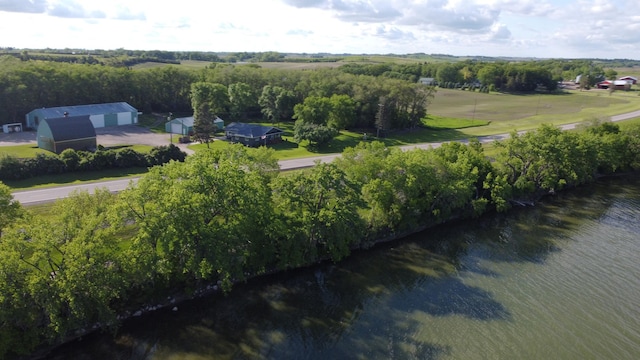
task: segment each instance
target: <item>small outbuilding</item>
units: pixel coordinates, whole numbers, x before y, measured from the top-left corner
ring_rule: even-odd
[[[114,126],[138,124],[138,110],[125,102],[117,102],[115,103],[94,104],[86,105],[64,106],[59,107],[35,109],[26,114],[26,127],[37,130],[40,124],[43,120],[63,117],[65,113],[69,116],[81,116],[88,115],[95,128],[109,127]]]
[[[275,127],[265,126],[257,124],[251,124],[245,123],[233,122],[225,127],[225,134],[227,139],[232,142],[238,142],[247,146],[256,147],[281,142],[284,131]]]
[[[429,77],[422,77],[419,79],[419,83],[430,86],[436,84],[436,82],[435,78]]]
[[[97,142],[95,129],[90,119],[89,115],[84,115],[80,116],[71,116],[45,119],[40,122],[37,132],[37,143],[39,148],[59,154],[66,149],[83,150],[95,150],[97,147]]]
[[[22,124],[20,123],[8,123],[10,124],[6,124],[2,125],[2,129],[4,133],[22,132]]]
[[[165,130],[167,133],[178,134],[185,136],[190,135],[193,131],[194,121],[194,117],[182,117],[171,120],[165,124]],[[218,129],[222,130],[224,127],[224,121],[218,117],[214,121],[214,125],[216,125]]]
[[[614,80],[612,85],[615,90],[623,90],[627,91],[631,89],[631,82],[627,80]]]

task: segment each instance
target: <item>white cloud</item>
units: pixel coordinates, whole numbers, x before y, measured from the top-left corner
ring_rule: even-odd
[[[506,40],[511,38],[511,33],[507,26],[503,24],[494,24],[491,29],[491,37],[490,35],[491,40]]]
[[[0,11],[6,12],[29,13],[44,13],[47,8],[47,0],[0,0]]]
[[[595,57],[620,53],[619,57],[640,58],[640,50],[634,46],[640,41],[640,1],[634,0],[260,0],[243,0],[207,2],[196,0],[182,0],[178,3],[150,0],[0,0],[0,33],[11,35],[0,38],[0,46],[33,47],[119,48],[212,51],[258,51],[358,53],[449,53],[455,55],[500,55],[550,57]]]

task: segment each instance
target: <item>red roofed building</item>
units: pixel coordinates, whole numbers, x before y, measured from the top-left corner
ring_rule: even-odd
[[[607,89],[612,85],[612,81],[607,80],[596,83],[596,87],[599,89]]]
[[[633,84],[636,84],[638,79],[632,76],[625,76],[620,78],[617,80],[622,80],[629,81]]]

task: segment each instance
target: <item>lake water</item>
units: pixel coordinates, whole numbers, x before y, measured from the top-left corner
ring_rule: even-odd
[[[61,347],[48,356],[52,359],[415,359],[640,359],[640,178],[616,178],[549,198],[534,207],[520,208],[505,215],[492,215],[427,231],[404,240],[357,253],[346,261],[259,279],[237,286],[229,296],[216,295],[178,304],[178,311],[163,310],[128,321],[115,336],[96,334]]]

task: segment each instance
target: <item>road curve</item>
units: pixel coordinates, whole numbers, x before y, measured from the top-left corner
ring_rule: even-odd
[[[12,193],[14,199],[25,205],[30,205],[55,201],[55,200],[67,197],[75,191],[87,191],[92,194],[97,188],[106,188],[112,192],[118,192],[127,188],[129,184],[137,182],[138,177],[104,181],[75,185],[71,185],[31,190],[16,191]],[[317,161],[324,163],[330,163],[341,154],[331,154],[321,156],[283,160],[279,161],[280,170],[289,170],[310,167],[314,165]],[[401,146],[402,150],[435,148],[441,146],[443,142],[435,143],[424,143]],[[615,122],[640,117],[640,110],[628,113],[612,116],[611,121]],[[478,139],[481,143],[485,143],[508,138],[510,134],[498,134],[493,135],[478,137]],[[560,126],[561,129],[566,130],[573,129],[581,123],[573,123]],[[466,142],[469,140],[458,140],[461,142]]]

